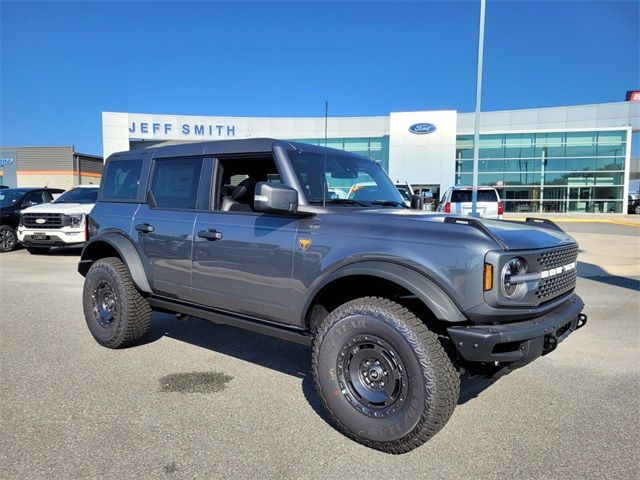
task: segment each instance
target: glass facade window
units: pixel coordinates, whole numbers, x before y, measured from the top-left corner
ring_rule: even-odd
[[[626,131],[586,131],[582,132],[540,132],[509,134],[489,134],[480,136],[478,177],[479,185],[497,187],[505,203],[505,212],[567,212],[622,213],[624,204],[623,193],[625,159],[627,144]],[[456,185],[471,185],[473,168],[473,135],[458,135],[456,147]]]
[[[389,136],[381,137],[343,138],[328,138],[326,141],[326,146],[359,154],[377,161],[382,166],[384,170],[388,172],[389,168]],[[309,139],[290,139],[291,141],[316,145],[325,146],[325,138],[311,138]]]

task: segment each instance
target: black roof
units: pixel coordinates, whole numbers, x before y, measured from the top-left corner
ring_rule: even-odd
[[[296,142],[267,138],[249,138],[247,139],[219,140],[198,142],[176,142],[172,141],[160,144],[155,144],[148,147],[112,154],[116,156],[135,154],[150,154],[154,157],[186,156],[195,155],[219,155],[261,153],[271,152],[276,144],[288,149],[301,149],[305,151],[318,153],[331,152],[344,155],[357,155],[342,150]]]

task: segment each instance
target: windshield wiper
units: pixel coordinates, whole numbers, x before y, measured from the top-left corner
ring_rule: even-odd
[[[372,201],[371,203],[372,205],[393,206],[400,206],[404,208],[409,208],[404,203],[395,201]]]
[[[330,199],[326,202],[332,204],[347,204],[356,205],[364,207],[371,207],[371,203],[352,199]]]

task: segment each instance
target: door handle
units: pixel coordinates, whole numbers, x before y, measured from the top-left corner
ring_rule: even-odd
[[[135,229],[141,232],[146,233],[150,233],[154,231],[154,227],[148,223],[142,223],[144,224],[139,224],[135,226]]]
[[[196,233],[199,238],[203,238],[209,240],[217,240],[222,239],[222,233],[214,229],[209,229],[205,230],[201,230]]]

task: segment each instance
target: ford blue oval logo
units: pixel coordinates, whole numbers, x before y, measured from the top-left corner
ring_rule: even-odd
[[[430,123],[416,123],[418,124],[411,125],[408,130],[412,133],[420,135],[433,133],[437,130],[436,126]]]

